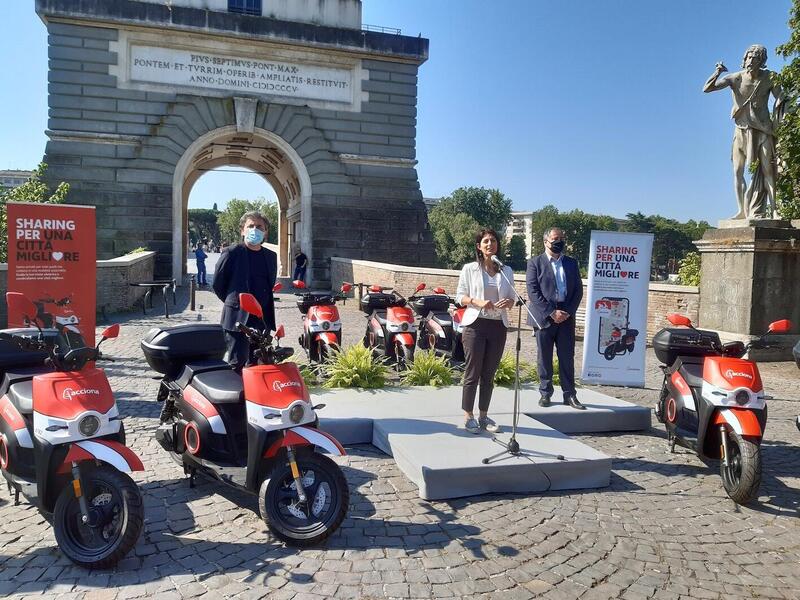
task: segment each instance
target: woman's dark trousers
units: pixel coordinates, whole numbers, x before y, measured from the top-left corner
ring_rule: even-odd
[[[465,327],[462,338],[466,360],[462,394],[462,409],[467,412],[473,412],[475,397],[480,384],[479,411],[488,411],[493,389],[493,380],[505,347],[507,329],[502,320],[498,320],[478,318],[474,323]]]

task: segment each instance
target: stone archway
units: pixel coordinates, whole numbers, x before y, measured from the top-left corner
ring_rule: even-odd
[[[299,243],[311,262],[313,255],[311,228],[311,182],[305,164],[292,146],[277,134],[254,127],[252,132],[239,131],[236,126],[226,126],[208,132],[197,139],[186,149],[176,166],[173,178],[173,238],[173,277],[180,281],[185,271],[187,248],[186,232],[188,227],[188,201],[191,188],[204,172],[217,167],[231,165],[246,167],[264,178],[275,189],[279,205],[279,223],[272,225],[278,229],[278,259],[281,266],[280,276],[290,276],[293,244]]]

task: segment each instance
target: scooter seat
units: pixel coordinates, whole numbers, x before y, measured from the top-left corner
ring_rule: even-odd
[[[241,376],[229,369],[208,371],[195,374],[191,381],[191,385],[206,398],[214,404],[229,403],[236,403],[244,401],[243,389],[243,384]]]
[[[386,325],[386,320],[387,314],[385,310],[381,310],[383,311],[376,311],[372,314],[377,320],[379,324],[383,326]]]
[[[33,412],[32,379],[20,381],[10,386],[7,392],[7,395],[13,406],[23,415],[31,415]]]
[[[452,319],[450,314],[445,312],[444,313],[440,312],[435,312],[432,318],[441,325],[444,326],[452,326]]]

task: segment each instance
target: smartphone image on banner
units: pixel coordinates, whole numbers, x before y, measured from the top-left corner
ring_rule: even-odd
[[[600,319],[598,331],[598,353],[603,354],[610,345],[618,340],[622,332],[628,329],[629,321],[629,299],[621,297],[604,297],[595,303],[595,308],[600,314]]]

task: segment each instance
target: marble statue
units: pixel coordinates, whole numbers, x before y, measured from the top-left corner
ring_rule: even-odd
[[[731,117],[736,125],[732,150],[735,190],[739,209],[733,219],[763,218],[779,218],[776,208],[775,197],[777,170],[776,143],[775,130],[783,114],[784,104],[781,90],[775,78],[776,74],[766,68],[767,52],[764,46],[756,44],[749,47],[745,53],[742,64],[742,70],[719,78],[727,69],[722,62],[717,63],[715,70],[706,82],[702,90],[707,93],[731,87],[734,102]],[[770,94],[776,100],[771,114],[769,107]],[[745,177],[747,170],[751,175],[749,185]]]

